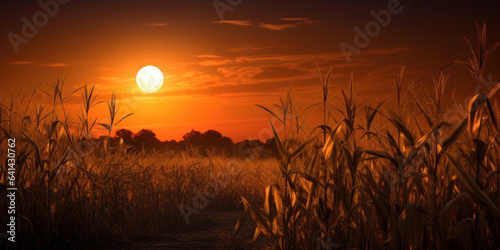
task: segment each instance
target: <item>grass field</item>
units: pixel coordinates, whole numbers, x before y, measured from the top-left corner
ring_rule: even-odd
[[[447,81],[447,74],[443,73],[434,80],[434,89],[426,90],[418,81],[412,82],[405,79],[403,66],[395,79],[393,98],[373,105],[357,101],[356,85],[352,81],[336,96],[343,100],[342,106],[333,106],[331,87],[331,72],[321,77],[323,97],[321,104],[325,121],[309,131],[303,128],[297,108],[290,93],[280,100],[280,114],[265,108],[280,126],[287,128],[281,135],[275,133],[276,157],[262,158],[254,153],[231,158],[217,152],[202,156],[195,150],[163,153],[132,151],[125,144],[109,139],[97,143],[91,136],[96,124],[91,118],[95,100],[94,88],[86,86],[79,90],[82,97],[82,111],[74,121],[64,110],[65,97],[75,93],[63,93],[63,81],[58,81],[50,86],[42,86],[31,93],[12,95],[10,100],[2,99],[0,111],[0,155],[7,156],[8,138],[16,138],[17,235],[19,248],[30,249],[112,247],[117,244],[133,244],[133,237],[160,233],[188,232],[206,224],[207,214],[216,211],[241,211],[241,218],[233,221],[234,234],[226,237],[228,248],[250,219],[257,225],[253,239],[264,238],[271,249],[492,249],[500,247],[500,160],[499,111],[493,99],[498,86],[491,86],[486,93],[473,93],[468,107],[460,108]],[[472,73],[471,84],[483,84],[484,64],[498,44],[489,49],[486,45],[485,27],[478,27],[477,45],[468,42],[471,50],[470,61],[460,62]],[[123,117],[116,117],[116,99],[113,94],[109,102],[109,124],[100,125],[111,132]],[[5,198],[9,175],[7,161],[2,160],[0,171],[1,196]],[[38,95],[50,97],[51,101],[37,103]],[[2,208],[9,206],[7,200],[2,198],[0,204]],[[2,213],[1,220],[5,226],[8,216]]]

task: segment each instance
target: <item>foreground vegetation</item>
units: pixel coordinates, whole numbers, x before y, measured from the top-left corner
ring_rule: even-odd
[[[339,94],[344,104],[340,107],[333,106],[331,88],[332,71],[322,78],[324,119],[322,125],[308,131],[303,125],[306,118],[290,91],[274,109],[264,107],[277,122],[272,124],[284,128],[282,134],[274,133],[277,155],[273,158],[259,158],[258,150],[250,150],[242,157],[228,157],[215,151],[200,152],[194,148],[176,152],[158,153],[131,149],[124,141],[111,139],[111,132],[127,115],[117,118],[116,96],[107,103],[109,108],[108,123],[97,124],[92,114],[96,98],[93,87],[86,86],[74,93],[64,94],[62,79],[50,85],[50,92],[43,86],[30,93],[2,100],[0,110],[0,155],[5,156],[8,138],[16,138],[17,163],[16,167],[18,246],[25,249],[111,246],[115,242],[126,242],[131,235],[189,229],[199,225],[208,210],[243,210],[241,218],[235,225],[235,235],[249,216],[257,224],[254,239],[266,236],[276,249],[306,249],[359,248],[416,249],[500,248],[499,136],[498,109],[491,102],[498,86],[487,86],[488,92],[474,94],[465,110],[458,105],[447,83],[447,76],[444,72],[434,80],[434,91],[427,91],[420,82],[407,82],[402,69],[395,81],[395,98],[372,105],[358,102],[353,81]],[[484,85],[484,64],[498,44],[489,49],[485,45],[485,27],[478,27],[478,46],[470,44],[471,60],[462,63],[471,73],[476,85]],[[74,120],[66,113],[64,104],[67,97],[79,93],[83,103],[78,119]],[[0,171],[1,195],[5,197],[8,175],[6,162],[2,161]],[[92,140],[92,131],[99,125],[109,131],[103,141]],[[38,95],[51,97],[50,105],[37,99]],[[7,207],[7,201],[0,198],[0,207]],[[7,219],[6,214],[1,214],[2,225]]]
[[[491,101],[500,84],[485,83],[483,76],[486,60],[498,46],[486,47],[486,26],[478,27],[477,46],[466,40],[471,53],[469,61],[457,61],[453,63],[464,65],[470,72],[477,86],[486,87],[487,92],[473,94],[466,109],[461,108],[447,84],[448,75],[443,72],[434,81],[434,91],[428,91],[418,82],[406,82],[404,78],[404,67],[395,79],[395,96],[394,105],[384,107],[385,100],[373,106],[366,103],[358,103],[352,80],[347,90],[342,90],[341,97],[344,103],[341,108],[330,108],[330,88],[331,70],[323,80],[324,125],[318,126],[315,133],[304,135],[301,145],[292,145],[275,134],[279,155],[281,181],[266,188],[264,202],[256,204],[242,197],[245,210],[235,228],[235,234],[248,215],[257,223],[254,240],[264,233],[277,249],[324,249],[342,248],[381,249],[491,249],[500,247],[500,204],[499,153],[500,145],[498,111]],[[277,113],[265,108],[286,127],[291,126],[290,134],[301,135],[301,127],[290,124],[293,119],[287,121],[286,116],[295,113],[293,96],[289,94],[279,106],[282,111]],[[338,110],[334,114],[327,110]]]
[[[117,242],[126,244],[131,235],[147,235],[152,233],[189,230],[204,222],[206,212],[242,209],[239,196],[249,195],[258,200],[263,198],[264,187],[269,183],[274,182],[272,168],[275,163],[273,159],[250,160],[243,158],[230,158],[214,149],[201,152],[196,148],[180,151],[158,153],[154,151],[138,150],[109,136],[96,140],[92,135],[97,119],[91,119],[96,97],[92,87],[86,86],[72,94],[80,94],[84,104],[77,121],[72,121],[70,116],[65,114],[65,100],[68,95],[63,94],[63,81],[59,80],[49,86],[49,92],[41,86],[31,93],[26,93],[14,96],[0,107],[1,121],[0,151],[2,156],[7,156],[7,139],[16,138],[16,152],[15,185],[18,189],[16,206],[17,218],[16,246],[23,249],[76,248],[89,247],[110,247]],[[7,161],[2,161],[0,172],[1,194],[5,198],[9,176]],[[109,103],[110,111],[109,124],[103,124],[106,129],[116,126],[112,121],[118,121],[116,100],[113,94]],[[51,98],[51,104],[35,102],[48,94]],[[8,208],[8,199],[0,199],[0,207]],[[7,224],[7,213],[2,213],[0,217],[3,225]]]

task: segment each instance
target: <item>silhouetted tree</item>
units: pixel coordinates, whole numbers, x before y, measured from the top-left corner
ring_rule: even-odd
[[[276,151],[275,144],[272,138],[265,143],[256,140],[252,141],[247,140],[239,143],[234,143],[231,138],[224,136],[219,132],[215,130],[208,130],[203,133],[194,129],[182,136],[183,140],[178,142],[174,140],[168,141],[160,141],[152,130],[148,129],[142,129],[138,132],[134,134],[133,132],[127,129],[121,129],[116,131],[114,139],[116,143],[119,138],[122,138],[124,142],[132,146],[137,150],[142,150],[143,148],[148,151],[154,149],[158,152],[162,152],[166,150],[171,151],[185,150],[191,146],[193,146],[199,149],[201,154],[205,155],[210,151],[214,150],[235,156],[242,156],[246,155],[253,150],[263,150],[272,154]]]
[[[115,136],[119,138],[122,138],[125,143],[130,143],[132,142],[132,138],[134,134],[133,132],[127,129],[121,129],[117,131],[116,130]]]
[[[195,130],[191,130],[191,131],[183,136],[183,140],[185,148],[190,146],[194,146],[200,149],[201,153],[204,154],[208,151],[213,149],[225,151],[227,153],[231,153],[235,152],[235,145],[229,137],[225,137],[219,132],[215,130],[209,130],[203,133]]]
[[[175,151],[180,150],[182,149],[179,144],[176,140],[170,140],[172,141],[165,140],[167,141],[161,142],[160,149],[163,151],[167,150],[171,151]]]
[[[156,135],[152,130],[148,129],[142,129],[134,135],[133,138],[134,141],[140,143],[156,143],[160,142],[156,137]]]
[[[195,130],[191,130],[191,131],[187,133],[182,137],[184,141],[189,142],[200,141],[202,137],[202,133],[199,131]]]
[[[221,133],[217,131],[213,130],[209,130],[200,135],[202,140],[211,141],[216,141],[222,138],[223,137]]]

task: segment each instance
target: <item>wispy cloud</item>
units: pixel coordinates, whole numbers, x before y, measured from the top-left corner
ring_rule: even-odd
[[[266,29],[279,31],[291,28],[294,28],[298,26],[298,24],[271,24],[261,23],[260,26],[261,27]]]
[[[258,46],[246,45],[244,46],[243,46],[232,48],[227,49],[228,52],[235,53],[239,53],[251,51],[259,51],[273,49],[285,48],[289,47],[285,45],[273,46]]]
[[[108,83],[103,83],[104,85],[109,86],[108,84],[111,83],[119,83],[121,84],[126,83],[133,82],[137,79],[133,78],[122,78],[114,76],[101,76],[96,79],[103,81]]]
[[[121,78],[115,77],[98,77],[99,80],[110,81],[116,81],[120,79]]]
[[[259,26],[266,29],[279,31],[283,30],[297,27],[301,25],[307,24],[311,24],[317,22],[312,20],[308,18],[281,18],[280,21],[286,23],[261,23]]]
[[[218,72],[222,74],[224,78],[234,78],[239,79],[238,82],[244,82],[240,79],[249,79],[253,77],[258,74],[262,73],[262,66],[247,66],[243,67],[237,66],[232,66],[230,67],[221,67],[217,69]]]
[[[16,61],[12,62],[5,63],[8,65],[32,65],[42,67],[66,67],[70,65],[71,64],[63,63],[39,63],[28,61]]]
[[[69,64],[63,63],[41,63],[43,64],[38,64],[38,66],[45,67],[65,67],[69,66]]]
[[[225,65],[233,62],[233,60],[229,59],[215,59],[211,60],[207,60],[199,62],[198,64],[204,66],[216,66]]]
[[[208,59],[213,59],[222,58],[222,56],[218,55],[204,54],[206,55],[197,55],[194,57]]]
[[[243,85],[250,85],[263,83],[272,84],[279,82],[285,84],[276,86],[276,91],[286,85],[291,81],[303,81],[317,78],[317,67],[327,70],[333,65],[337,69],[344,69],[348,70],[354,67],[362,67],[366,68],[370,67],[369,62],[373,60],[373,55],[387,55],[401,53],[410,49],[402,47],[386,48],[377,48],[366,50],[358,55],[362,60],[357,63],[347,64],[342,52],[315,53],[294,54],[285,50],[277,52],[276,49],[266,51],[267,48],[286,48],[286,46],[258,46],[246,45],[227,50],[235,52],[241,51],[248,52],[258,51],[258,53],[250,53],[243,55],[234,55],[202,54],[193,56],[197,59],[191,65],[207,66],[211,66],[215,67],[215,72],[210,69],[199,68],[181,75],[174,76],[170,82],[175,83],[172,90],[187,91],[186,93],[194,93],[195,90],[200,92],[209,91],[222,86]],[[259,88],[254,91],[264,93]],[[221,92],[227,89],[222,87]],[[337,78],[341,74],[336,74]],[[365,63],[361,63],[364,59]],[[274,52],[270,54],[267,52]]]
[[[243,20],[226,20],[222,21],[215,21],[212,23],[221,24],[230,24],[240,26],[250,26],[254,25],[249,21]]]
[[[233,20],[215,21],[212,23],[221,24],[230,24],[240,26],[257,26],[265,29],[279,31],[283,30],[297,27],[300,25],[307,24],[311,24],[317,22],[312,20],[308,18],[281,18],[275,23],[265,23],[255,24],[250,21],[244,20]]]
[[[240,63],[249,62],[277,61],[287,62],[292,61],[299,61],[303,62],[308,61],[314,61],[323,60],[330,61],[334,60],[335,61],[344,59],[344,56],[342,52],[331,52],[329,53],[305,54],[275,54],[261,55],[241,56],[236,58],[235,61]],[[400,53],[405,52],[411,49],[403,47],[394,47],[392,48],[376,48],[367,50],[362,52],[356,56],[375,55],[386,55]]]
[[[204,55],[197,55],[194,57],[199,58],[204,60],[195,63],[204,66],[216,66],[225,65],[233,62],[233,60],[231,59],[225,58],[221,56],[217,55],[206,54]]]
[[[147,23],[144,25],[148,26],[157,27],[162,27],[170,25],[167,23]]]
[[[280,20],[284,21],[295,22],[299,24],[311,24],[319,21],[314,21],[308,18],[281,18]]]
[[[33,62],[27,61],[13,61],[15,62],[11,62],[5,63],[8,65],[28,65],[33,64]]]
[[[118,83],[127,82],[131,82],[137,80],[134,78],[128,78],[124,79],[119,79],[115,81]]]

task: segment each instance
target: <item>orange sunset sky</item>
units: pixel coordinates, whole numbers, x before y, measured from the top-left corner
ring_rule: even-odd
[[[22,37],[23,17],[31,21],[43,9],[38,1],[22,1],[1,2],[0,55],[0,101],[5,102],[13,91],[30,90],[37,84],[51,82],[58,77],[65,76],[65,94],[85,84],[95,85],[100,94],[98,100],[108,100],[113,90],[117,93],[122,111],[135,113],[118,126],[136,132],[142,128],[152,129],[161,140],[179,139],[192,129],[203,131],[213,128],[236,141],[258,137],[262,128],[269,128],[269,115],[253,104],[271,106],[292,85],[303,107],[321,101],[321,86],[317,66],[326,74],[330,66],[334,68],[333,90],[332,98],[340,97],[340,89],[346,88],[352,72],[361,100],[378,101],[394,94],[393,79],[402,64],[406,66],[407,81],[425,78],[423,85],[431,87],[433,77],[438,76],[440,68],[457,59],[466,59],[468,51],[461,35],[475,38],[475,20],[487,22],[489,46],[500,39],[500,18],[498,1],[452,1],[455,3],[436,3],[432,1],[344,1],[324,0],[302,1],[267,1],[245,0],[219,15],[212,1],[129,1],[61,0],[46,21],[28,41],[14,46],[11,41],[12,33]],[[355,27],[363,28],[375,18],[369,12],[387,10],[390,2],[398,5],[399,13],[391,15],[391,20],[360,52],[352,55],[349,64],[340,47],[341,42],[354,44]],[[157,66],[165,77],[163,88],[151,94],[142,93],[135,81],[136,73],[145,65]],[[467,71],[461,66],[450,67],[450,85],[456,85],[456,95],[462,98],[473,93],[476,87]],[[500,79],[500,57],[497,53],[490,59],[486,73],[497,83]],[[68,109],[76,114],[81,97],[78,93],[68,100]],[[104,117],[105,103],[94,111],[93,116]],[[319,107],[311,112],[312,122],[323,113]]]

